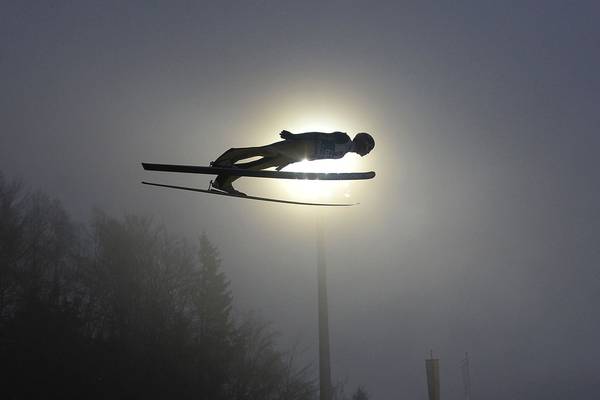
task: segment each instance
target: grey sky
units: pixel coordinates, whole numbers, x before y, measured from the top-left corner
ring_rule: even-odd
[[[441,359],[443,397],[461,399],[460,361],[465,351],[470,352],[474,399],[557,399],[590,397],[600,389],[600,361],[598,305],[600,300],[600,168],[597,153],[600,148],[600,6],[598,2],[372,2],[344,1],[322,2],[257,1],[223,2],[39,2],[3,1],[0,10],[0,170],[60,199],[77,219],[87,220],[91,207],[98,206],[114,214],[143,213],[194,239],[203,229],[220,249],[239,310],[255,309],[269,319],[291,344],[297,337],[308,350],[306,360],[316,360],[316,263],[313,209],[232,200],[142,187],[140,179],[205,186],[208,178],[143,173],[140,161],[206,164],[228,147],[264,144],[298,120],[330,114],[342,132],[371,131],[378,142],[373,153],[359,162],[360,170],[377,170],[375,181],[353,184],[353,199],[362,202],[357,208],[323,211],[328,247],[333,379],[347,378],[350,386],[364,383],[375,399],[426,398],[423,360],[431,348]],[[271,182],[246,180],[240,187],[253,193],[287,196]]]

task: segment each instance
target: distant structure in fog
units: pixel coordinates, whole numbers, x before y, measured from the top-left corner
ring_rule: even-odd
[[[465,358],[461,363],[462,376],[463,380],[465,400],[471,400],[471,388],[470,375],[469,362],[468,353],[465,353]]]
[[[325,246],[322,222],[320,218],[317,219],[317,259],[318,281],[318,319],[319,341],[319,381],[320,391],[319,400],[332,400],[332,388],[331,381],[329,339],[328,305],[327,298],[327,279],[326,267]]]
[[[430,354],[430,358],[425,360],[426,365],[426,369],[428,390],[429,400],[440,400],[440,389],[439,366],[439,359],[433,357],[433,353],[431,350]]]

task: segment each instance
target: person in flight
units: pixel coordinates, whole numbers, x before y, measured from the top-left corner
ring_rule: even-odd
[[[226,151],[214,161],[209,164],[214,167],[231,168],[240,168],[252,170],[260,170],[275,167],[277,171],[290,164],[306,160],[339,159],[349,152],[353,152],[363,156],[367,155],[375,147],[375,141],[371,135],[363,132],[356,134],[352,140],[346,133],[340,132],[325,133],[321,132],[310,132],[295,134],[283,129],[279,136],[284,140],[258,147],[232,148]],[[220,174],[211,184],[214,189],[237,195],[246,195],[234,188],[232,183],[241,177],[224,174]],[[239,161],[256,157],[262,157],[257,160],[241,163]]]

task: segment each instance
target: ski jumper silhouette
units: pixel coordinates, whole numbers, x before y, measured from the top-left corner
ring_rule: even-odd
[[[347,152],[354,152],[362,156],[367,154],[375,147],[375,142],[372,136],[367,133],[358,133],[352,140],[346,133],[340,132],[325,133],[321,132],[311,132],[295,134],[283,129],[279,136],[284,140],[260,147],[234,148],[229,149],[210,164],[214,167],[239,168],[254,170],[259,170],[274,167],[278,171],[290,164],[304,160],[335,159],[342,158]],[[237,195],[245,195],[237,190],[231,184],[240,177],[224,174],[220,174],[212,184],[213,188]],[[237,162],[254,157],[261,157],[260,159],[243,163]]]

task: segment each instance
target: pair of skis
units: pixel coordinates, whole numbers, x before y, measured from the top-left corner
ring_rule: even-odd
[[[281,179],[322,180],[358,180],[371,179],[375,176],[375,172],[331,173],[320,173],[298,172],[259,170],[247,170],[240,168],[229,168],[166,164],[142,163],[143,169],[151,171],[155,171],[185,173],[219,175],[224,175],[263,178]],[[246,199],[289,204],[320,206],[351,206],[358,203],[321,203],[303,202],[237,194],[230,193],[210,188],[207,190],[189,187],[171,185],[142,181],[143,184],[160,187],[212,194]]]

